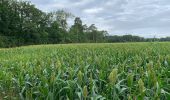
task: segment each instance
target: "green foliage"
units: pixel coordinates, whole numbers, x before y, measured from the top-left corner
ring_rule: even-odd
[[[119,43],[115,44],[94,44],[56,45],[42,45],[23,47],[16,48],[10,49],[0,49],[0,99],[23,99],[30,100],[35,99],[42,100],[46,99],[55,100],[66,99],[73,100],[78,99],[82,100],[87,100],[91,99],[95,100],[99,99],[114,100],[141,100],[145,99],[152,100],[168,100],[170,96],[170,81],[169,83],[170,75],[170,53],[170,43]]]
[[[100,42],[104,41],[100,38],[97,37],[103,37],[104,35],[101,31],[97,31],[97,30],[89,32],[88,28],[84,29],[81,19],[77,17],[75,19],[75,24],[70,28],[68,27],[67,20],[74,17],[72,14],[63,10],[60,10],[52,12],[46,13],[38,9],[32,4],[30,2],[19,0],[18,1],[14,0],[1,0],[0,3],[0,36],[5,37],[1,43],[0,47],[13,47],[22,45],[39,44],[45,44],[50,43],[48,44],[63,43],[69,43],[90,42]],[[22,41],[22,43],[17,43],[12,41]],[[93,36],[93,39],[91,39],[91,35]],[[13,38],[13,39],[10,43],[11,38]],[[92,35],[93,33],[96,35]],[[95,27],[94,24],[93,27]]]

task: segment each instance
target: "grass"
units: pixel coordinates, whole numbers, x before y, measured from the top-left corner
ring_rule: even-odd
[[[91,99],[96,100],[96,99],[123,100],[121,99],[130,100],[141,100],[145,99],[154,100],[165,100],[170,99],[170,43],[128,43],[106,44],[73,44],[51,45],[46,45],[28,46],[16,48],[8,49],[0,49],[0,99],[24,99],[28,100],[35,99],[42,100],[46,99],[53,100],[59,99],[63,100],[68,99],[72,100],[76,99],[87,100]]]

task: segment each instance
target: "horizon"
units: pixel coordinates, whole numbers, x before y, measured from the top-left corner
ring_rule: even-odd
[[[170,30],[168,26],[170,26],[170,20],[169,16],[170,10],[170,1],[166,0],[135,0],[109,0],[107,1],[103,0],[97,1],[99,0],[73,0],[71,1],[67,0],[63,1],[55,0],[27,0],[25,1],[29,1],[33,4],[38,8],[45,12],[48,12],[62,9],[67,11],[71,13],[76,16],[80,17],[84,23],[82,24],[88,24],[86,25],[95,24],[99,29],[106,30],[111,35],[125,35],[131,33],[129,34],[140,36],[147,38],[151,38],[156,37],[158,38],[170,36]],[[74,22],[72,20],[68,22],[70,25]]]

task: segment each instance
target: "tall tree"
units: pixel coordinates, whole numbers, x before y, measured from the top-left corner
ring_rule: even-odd
[[[83,42],[84,40],[84,35],[82,22],[80,18],[78,17],[76,17],[74,21],[74,26],[73,24],[70,30],[71,34],[76,38],[73,39],[77,41],[74,42]]]
[[[89,26],[89,30],[90,34],[89,33],[90,37],[90,40],[94,41],[92,42],[97,42],[97,26],[96,28],[95,24],[93,24]]]
[[[68,18],[73,17],[73,15],[72,14],[67,12],[63,10],[59,10],[55,12],[51,12],[50,15],[51,15],[50,18],[51,23],[56,22],[58,23],[60,31],[62,34],[62,40],[63,42],[67,42],[68,40],[68,31],[67,33],[68,29],[68,23],[67,22]]]

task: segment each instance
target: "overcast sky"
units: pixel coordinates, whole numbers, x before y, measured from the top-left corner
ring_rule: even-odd
[[[107,30],[110,34],[117,35],[130,34],[142,36],[147,37],[161,37],[170,36],[170,0],[29,0],[34,4],[40,9],[46,12],[53,11],[60,9],[63,9],[68,11],[72,13],[76,16],[81,17],[84,23],[89,25],[93,23],[96,24],[97,27],[101,29]]]

